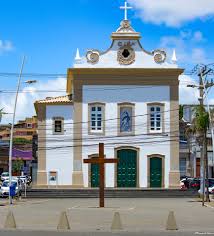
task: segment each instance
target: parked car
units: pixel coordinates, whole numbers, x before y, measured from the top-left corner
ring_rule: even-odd
[[[2,184],[0,191],[0,194],[2,197],[9,196],[9,181],[7,180],[5,180]],[[11,183],[11,185],[14,185],[15,189],[15,195],[17,196],[21,196],[21,188],[19,183],[20,182],[16,180],[12,180]]]
[[[195,178],[191,180],[189,184],[189,188],[197,190],[201,189],[200,188],[200,179],[199,178]]]
[[[3,172],[1,175],[1,180],[2,182],[9,179],[9,172]]]
[[[214,194],[214,186],[213,186],[209,188],[209,192],[212,194]]]
[[[191,179],[192,177],[184,175],[182,175],[181,177],[180,175],[180,180],[187,179]]]
[[[186,179],[182,179],[181,181],[180,179],[180,189],[183,190],[187,190],[187,188],[185,184]]]
[[[211,179],[208,179],[209,183],[209,187],[210,187],[214,186],[214,179],[213,178],[209,178]]]
[[[180,182],[180,188],[183,190],[189,189],[190,187],[190,182],[194,179],[190,177],[185,176],[187,177],[181,179]]]
[[[214,179],[213,178],[209,178],[208,181],[206,179],[205,183],[205,193],[208,186],[209,193],[212,193],[213,195],[214,191]],[[200,185],[198,190],[199,194],[203,193],[202,192],[201,188],[200,190]]]
[[[214,186],[212,186],[208,188],[208,190],[210,194],[214,194]],[[200,188],[198,191],[199,194],[202,194],[202,190]],[[205,187],[205,192],[206,194],[207,190]]]

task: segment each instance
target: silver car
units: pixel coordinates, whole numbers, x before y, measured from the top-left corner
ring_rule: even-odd
[[[1,175],[1,180],[2,182],[6,180],[9,180],[9,172],[3,172]]]
[[[0,194],[2,197],[6,197],[9,196],[9,182],[10,181],[6,180],[2,183],[2,185],[0,189]],[[17,197],[21,196],[21,189],[19,184],[17,180],[12,180],[11,182],[11,186],[12,184],[15,188],[15,196],[19,196]]]

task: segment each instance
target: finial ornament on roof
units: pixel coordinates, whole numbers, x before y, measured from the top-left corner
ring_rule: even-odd
[[[75,60],[81,60],[79,49],[77,48]]]
[[[128,20],[127,14],[128,16],[128,10],[131,9],[132,9],[132,7],[128,7],[127,2],[126,0],[125,2],[125,6],[121,6],[120,9],[124,10],[124,20]]]
[[[176,52],[174,48],[173,52],[172,59],[171,59],[174,64],[178,63],[177,62]]]

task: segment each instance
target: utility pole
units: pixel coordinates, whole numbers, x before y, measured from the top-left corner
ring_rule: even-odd
[[[208,164],[207,143],[207,128],[206,128],[203,135],[202,147],[203,151],[201,153],[201,158],[203,158],[201,161],[202,164],[203,162],[203,166],[202,173],[203,171],[202,186],[202,206],[204,206],[205,190],[205,186],[206,188],[206,201],[210,201],[209,196],[209,192],[208,167],[209,169]],[[205,81],[204,77],[208,75],[211,70],[212,69],[208,69],[207,66],[204,66],[202,70],[200,71],[199,76],[200,79],[199,84],[200,97],[199,99],[200,105],[204,110],[204,97],[205,93],[207,96],[206,89],[207,89],[213,86],[214,86],[213,81],[205,83]],[[210,115],[209,107],[208,105],[208,109],[209,117],[211,118]],[[213,132],[212,125],[211,126],[211,131],[213,135]],[[210,119],[210,123],[212,124],[212,120]]]
[[[204,201],[205,201],[204,197],[205,191],[205,170],[206,166],[205,149],[205,143],[206,135],[204,131],[201,135],[200,139],[199,137],[200,143],[200,164],[201,168],[200,172],[201,174],[200,188],[202,191],[202,206],[204,206]],[[203,77],[203,70],[204,72],[203,68],[198,75],[199,77],[199,100],[200,106],[203,111],[204,105],[204,94]]]
[[[206,183],[206,202],[210,202],[209,191],[209,169],[208,162],[207,145],[207,133],[208,129],[206,129],[205,136],[205,157],[204,155],[205,160],[204,162],[205,168],[206,180],[205,185]],[[209,119],[209,127],[207,128],[211,129],[211,134],[213,146],[214,148],[214,137],[213,130],[212,117],[210,111],[209,101],[207,100],[207,104]],[[208,93],[207,92],[207,88],[210,88],[214,86],[213,80],[210,81],[212,82],[207,82],[205,83],[202,76],[202,81],[204,88],[204,93],[207,99]],[[212,69],[208,69],[208,71],[206,66],[205,65],[204,71],[206,76]],[[213,159],[214,157],[214,151],[213,153]]]
[[[201,181],[200,188],[202,191],[202,206],[204,206],[204,205],[205,197],[204,199],[205,193],[205,182],[207,179],[206,199],[206,201],[209,201],[209,193],[208,189],[209,185],[208,184],[208,164],[207,145],[207,129],[202,133],[201,133],[199,138],[200,152],[200,163],[201,167],[200,169]],[[199,78],[199,85],[187,85],[187,87],[191,87],[193,88],[197,87],[199,90],[199,101],[202,112],[204,108],[204,97],[205,93],[207,95],[206,89],[210,88],[210,87],[214,86],[214,85],[213,81],[205,83],[204,81],[205,81],[204,77],[207,76],[212,69],[208,69],[207,66],[203,66],[203,68],[200,68],[200,70],[198,74]],[[213,135],[213,130],[211,127],[212,131],[212,137]],[[208,111],[209,115],[210,118],[210,111]],[[212,122],[211,118],[210,121],[211,122]],[[209,105],[208,108],[209,110]]]

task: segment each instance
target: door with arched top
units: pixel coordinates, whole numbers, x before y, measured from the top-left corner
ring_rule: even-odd
[[[128,149],[122,149],[117,151],[118,164],[117,165],[117,187],[122,187],[126,188],[133,187],[137,187],[137,152],[136,150]]]
[[[162,186],[162,177],[163,179],[162,173],[163,175],[162,170],[162,158],[157,157],[153,157],[151,158],[150,159],[150,187],[153,188],[161,188]]]

